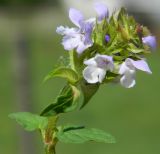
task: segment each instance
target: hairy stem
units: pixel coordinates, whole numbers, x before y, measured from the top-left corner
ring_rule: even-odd
[[[57,141],[57,139],[54,134],[55,134],[56,130],[56,125],[58,118],[58,116],[52,116],[54,117],[49,117],[48,120],[48,125],[44,132],[45,133],[42,133],[45,146],[45,154],[56,154],[56,150],[55,149]]]
[[[50,144],[46,146],[45,149],[45,154],[56,154],[55,145],[53,144],[50,145]]]
[[[70,65],[72,69],[76,71],[75,60],[75,54],[74,50],[69,52],[70,60]]]

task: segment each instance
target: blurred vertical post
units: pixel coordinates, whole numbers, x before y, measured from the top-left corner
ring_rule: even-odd
[[[31,94],[31,86],[29,58],[30,56],[29,46],[28,42],[27,37],[23,31],[21,32],[18,31],[18,33],[16,33],[15,45],[14,59],[15,67],[14,71],[15,81],[15,91],[16,95],[17,107],[18,111],[21,111],[32,112],[33,108],[33,106]],[[33,134],[26,132],[22,129],[18,129],[18,133],[17,131],[18,137],[17,136],[18,144],[18,150],[19,154],[35,154],[35,140]]]

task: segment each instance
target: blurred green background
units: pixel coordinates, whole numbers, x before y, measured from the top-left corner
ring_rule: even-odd
[[[0,143],[0,153],[7,154],[43,154],[43,145],[39,133],[26,133],[13,121],[8,118],[9,113],[20,111],[29,111],[39,113],[47,105],[54,100],[59,91],[64,84],[64,81],[59,79],[52,80],[42,85],[42,80],[47,73],[54,68],[60,56],[66,53],[60,43],[62,38],[56,34],[55,30],[58,25],[70,25],[68,18],[67,11],[62,1],[57,1],[19,0],[14,1],[6,0],[1,0],[0,3],[0,86],[0,99],[1,103],[0,114],[1,120]],[[148,75],[142,72],[137,72],[137,85],[131,89],[122,88],[120,85],[110,84],[102,86],[98,92],[86,107],[82,110],[77,112],[73,112],[61,117],[59,124],[70,124],[85,125],[89,127],[96,127],[109,132],[115,136],[117,140],[116,144],[87,143],[81,145],[65,144],[59,143],[57,149],[57,154],[76,154],[86,153],[98,154],[159,154],[160,152],[160,77],[160,53],[158,49],[157,51],[147,58],[154,75]],[[158,28],[153,30],[159,39],[160,32]]]

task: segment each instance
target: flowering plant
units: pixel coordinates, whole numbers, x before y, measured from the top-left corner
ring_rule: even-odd
[[[124,8],[122,8],[118,11],[113,12],[110,16],[107,7],[99,3],[95,3],[95,10],[97,13],[97,18],[93,18],[86,20],[81,12],[72,8],[69,11],[69,18],[75,26],[72,28],[61,26],[57,28],[56,32],[63,36],[62,44],[69,54],[69,61],[67,65],[62,65],[56,68],[45,77],[44,81],[57,77],[64,78],[67,82],[63,89],[60,92],[54,103],[51,104],[42,111],[40,115],[37,115],[26,112],[16,113],[10,114],[10,117],[14,119],[28,131],[40,130],[44,142],[46,154],[55,154],[55,147],[58,141],[69,143],[82,143],[88,141],[94,141],[108,143],[115,143],[115,140],[113,136],[101,130],[92,128],[92,130],[83,126],[56,126],[59,117],[63,114],[77,109],[80,103],[80,110],[87,104],[97,91],[102,84],[115,83],[119,83],[126,88],[132,88],[136,83],[135,77],[137,69],[150,74],[152,73],[146,61],[145,56],[151,53],[156,47],[156,39],[145,26],[138,24],[132,16],[129,16]],[[82,94],[83,98],[83,102],[78,101]]]

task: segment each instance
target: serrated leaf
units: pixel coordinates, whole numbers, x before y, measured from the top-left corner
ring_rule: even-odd
[[[56,135],[59,141],[66,143],[84,143],[90,141],[100,142],[107,143],[115,143],[115,138],[111,135],[110,134],[98,129],[93,128],[89,129],[84,127],[78,126],[69,126],[71,127],[66,127],[62,129],[59,130]]]
[[[97,91],[99,88],[99,83],[93,84],[89,84],[85,82],[87,81],[82,81],[81,83],[81,87],[83,95],[83,102],[81,108],[82,109],[89,101]]]
[[[79,78],[77,73],[73,70],[69,68],[61,67],[59,68],[58,68],[52,71],[45,77],[44,82],[45,82],[50,79],[57,77],[64,78],[70,83],[75,84],[77,81],[78,83]]]
[[[60,113],[64,113],[69,112],[73,110],[77,107],[78,103],[78,101],[77,101],[80,95],[80,93],[78,89],[74,86],[68,85],[66,85],[62,90],[56,99],[54,103],[50,104],[47,108],[42,111],[41,115],[44,116],[51,116],[56,115]]]
[[[19,124],[23,127],[24,127],[25,130],[29,131],[33,131],[38,129],[42,130],[46,128],[44,127],[46,127],[48,123],[48,119],[46,117],[42,117],[38,115],[33,114],[28,112],[20,112],[16,113],[13,113],[8,116],[12,119],[15,119],[18,123]]]

